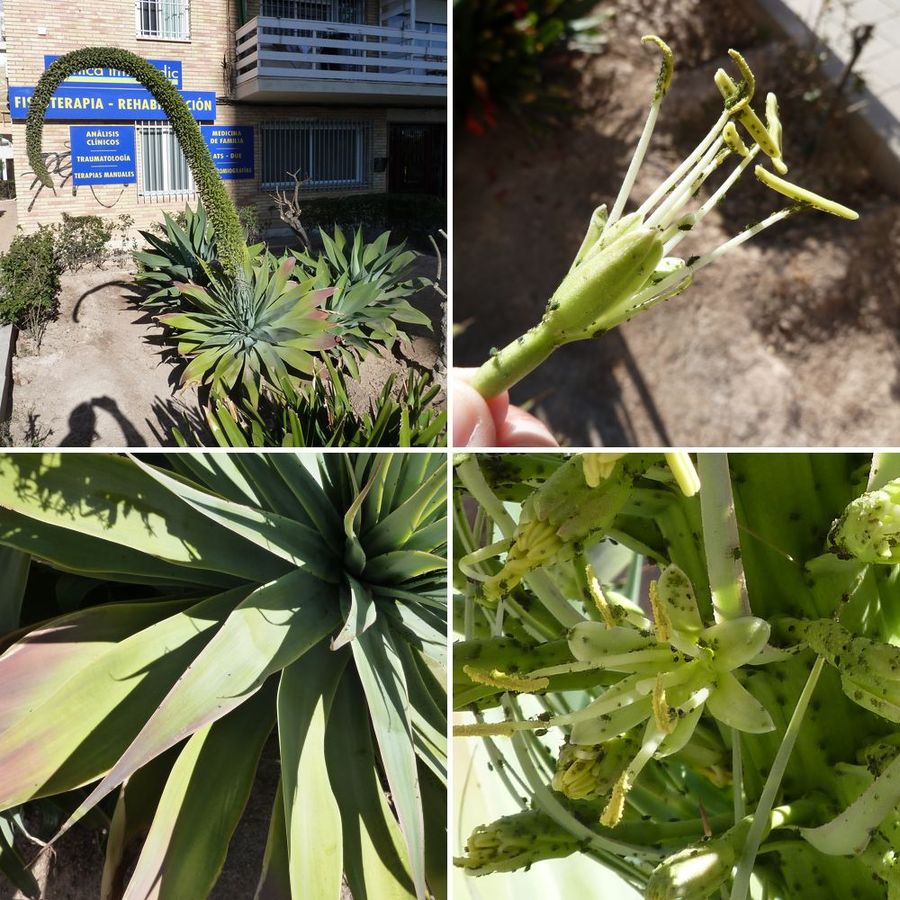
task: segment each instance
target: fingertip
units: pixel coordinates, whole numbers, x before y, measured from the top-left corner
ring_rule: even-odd
[[[538,418],[512,405],[508,410],[506,418],[498,428],[498,438],[500,446],[515,447],[559,447],[558,442],[550,431]]]
[[[492,410],[482,396],[463,379],[454,377],[452,391],[453,423],[453,444],[458,447],[488,447],[497,445],[497,437]]]

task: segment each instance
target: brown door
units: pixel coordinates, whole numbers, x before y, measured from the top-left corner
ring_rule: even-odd
[[[446,192],[446,124],[409,124],[391,124],[389,151],[389,191],[397,193],[418,193],[442,195]]]

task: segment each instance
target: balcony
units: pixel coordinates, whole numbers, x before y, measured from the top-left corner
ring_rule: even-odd
[[[445,101],[447,81],[447,36],[400,28],[258,16],[246,23],[236,32],[236,100],[261,103],[342,101],[360,104],[434,105]]]

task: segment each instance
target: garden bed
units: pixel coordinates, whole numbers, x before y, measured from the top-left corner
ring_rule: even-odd
[[[900,310],[897,204],[867,172],[864,149],[848,143],[839,115],[822,135],[815,159],[806,154],[816,139],[822,104],[810,102],[808,91],[826,87],[793,46],[753,23],[752,4],[730,0],[710,14],[698,0],[677,0],[660,13],[659,3],[625,0],[608,26],[607,52],[578,59],[574,90],[584,113],[565,126],[543,132],[508,118],[481,137],[460,133],[455,152],[455,320],[468,325],[456,343],[456,363],[474,366],[536,321],[570,263],[594,207],[614,200],[641,128],[656,77],[657,58],[639,44],[641,34],[658,32],[676,51],[676,75],[632,198],[642,200],[690,151],[715,118],[720,102],[711,77],[731,46],[742,51],[756,72],[758,92],[775,91],[781,101],[789,179],[859,210],[860,220],[854,224],[810,212],[777,226],[701,273],[687,293],[597,340],[567,346],[512,392],[515,402],[533,401],[540,415],[570,444],[641,445],[844,445],[890,443],[900,426],[897,329]],[[685,255],[706,251],[780,205],[774,195],[748,176],[684,246]]]
[[[38,352],[29,338],[20,333],[13,362],[13,390],[10,435],[13,446],[173,446],[172,427],[199,434],[207,443],[211,440],[198,414],[197,390],[177,388],[184,364],[162,338],[162,328],[138,305],[141,297],[133,285],[133,272],[122,268],[93,268],[62,276],[58,319],[49,323]],[[433,371],[442,357],[440,341],[441,298],[430,288],[415,298],[415,305],[431,316],[436,331],[410,326],[411,344],[401,345],[399,354],[371,353],[360,367],[360,379],[349,385],[354,408],[363,409],[380,393],[391,374],[396,374],[396,392],[411,365]],[[435,259],[427,256],[419,260],[414,274],[435,275]]]

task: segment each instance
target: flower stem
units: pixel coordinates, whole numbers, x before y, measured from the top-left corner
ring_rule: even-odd
[[[701,484],[700,497],[703,538],[714,614],[717,621],[750,615],[750,609],[746,591],[727,454],[700,453],[698,457],[698,470]]]
[[[488,399],[497,396],[514,385],[540,365],[559,346],[550,332],[538,325],[513,341],[502,349],[496,352],[477,370],[471,384],[482,396]]]
[[[813,693],[825,662],[824,657],[818,656],[815,662],[792,715],[762,791],[737,869],[732,889],[730,900],[746,900],[749,896],[750,880],[758,851],[766,829],[770,824],[770,813],[777,793]]]

